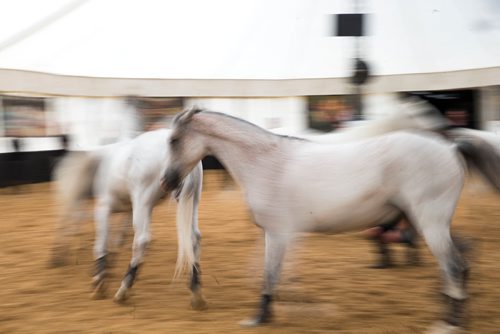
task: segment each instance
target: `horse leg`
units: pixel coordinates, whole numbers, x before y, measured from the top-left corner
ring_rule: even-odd
[[[433,333],[441,333],[445,327],[447,332],[460,329],[464,325],[465,319],[465,305],[467,297],[465,286],[465,282],[468,272],[468,266],[455,246],[453,242],[448,228],[440,227],[433,227],[422,230],[424,237],[431,251],[436,258],[443,273],[444,281],[444,288],[443,293],[447,303],[447,313],[444,319],[444,323],[439,325],[440,329],[435,330]]]
[[[265,232],[265,260],[264,285],[258,313],[254,318],[241,322],[241,325],[246,326],[256,326],[265,323],[270,322],[272,314],[271,309],[271,305],[274,289],[279,279],[280,274],[284,257],[289,239],[287,235]]]
[[[413,266],[417,266],[421,264],[419,251],[418,240],[417,242],[418,237],[418,233],[411,223],[406,230],[401,231],[402,238],[402,242],[406,245],[406,252],[407,264]]]
[[[71,229],[66,225],[76,223],[71,218],[65,215],[64,217],[59,220],[57,228],[56,237],[53,244],[50,260],[48,265],[52,268],[59,267],[63,266],[67,264],[68,242],[69,238],[72,236]]]
[[[368,231],[369,238],[375,243],[379,256],[379,261],[375,264],[369,266],[369,268],[380,269],[388,268],[392,266],[391,251],[387,241],[386,243],[384,239],[384,234],[395,229],[395,228],[399,223],[401,219],[401,215],[397,217],[376,227],[369,230]]]
[[[198,310],[203,310],[208,307],[207,303],[202,293],[200,275],[201,277],[201,271],[199,263],[201,250],[200,248],[201,234],[198,228],[197,221],[197,210],[195,209],[193,213],[193,234],[195,239],[193,245],[196,262],[193,266],[189,285],[192,296],[191,297],[191,305],[193,309]]]
[[[134,202],[133,213],[134,239],[133,242],[132,258],[130,262],[129,267],[123,279],[122,279],[120,287],[114,297],[114,301],[118,303],[124,302],[128,297],[128,291],[134,284],[139,267],[142,262],[146,248],[150,240],[149,226],[151,217],[152,205],[141,201],[141,202]]]
[[[101,201],[96,205],[95,214],[95,223],[96,235],[94,247],[95,270],[92,281],[94,289],[93,294],[93,298],[97,299],[105,297],[105,287],[106,265],[108,231],[108,221],[111,210],[109,205],[105,201]]]
[[[126,237],[128,229],[131,224],[131,220],[132,220],[131,214],[127,214],[123,219],[114,239],[113,246],[117,249],[122,247],[125,242]]]
[[[379,261],[376,263],[369,266],[369,268],[376,269],[383,269],[388,268],[393,266],[393,263],[391,257],[391,252],[390,248],[387,243],[386,243],[379,239],[375,240],[374,241],[378,249],[379,257]]]
[[[192,228],[194,240],[193,241],[193,250],[195,257],[195,263],[191,271],[192,272],[189,287],[192,295],[191,298],[191,305],[194,310],[203,310],[209,307],[202,293],[200,276],[201,276],[200,262],[201,250],[201,233],[198,226],[198,210],[202,187],[202,170],[200,165],[191,175],[189,181],[186,186],[194,188],[193,196],[186,200],[191,201],[193,205],[192,216]]]
[[[67,260],[68,254],[70,250],[70,239],[78,234],[83,216],[84,210],[77,205],[75,205],[71,208],[65,210],[65,212],[58,221],[56,229],[56,236],[54,240],[50,259],[49,263],[49,267],[58,267],[66,265],[68,261]]]

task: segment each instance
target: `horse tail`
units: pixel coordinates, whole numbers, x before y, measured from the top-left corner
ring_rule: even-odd
[[[452,136],[458,150],[466,161],[468,168],[473,171],[477,171],[496,191],[500,192],[500,152],[491,144],[482,138],[461,132],[455,137],[456,131],[452,130]]]
[[[194,266],[196,262],[196,257],[195,250],[199,236],[197,229],[197,212],[195,212],[195,207],[200,198],[202,181],[202,168],[200,162],[187,177],[183,181],[179,189],[176,190],[175,194],[178,201],[176,219],[176,223],[178,239],[178,253],[175,271],[174,275],[174,279],[180,277],[186,270],[191,275]]]
[[[92,188],[94,179],[101,157],[94,152],[71,152],[57,165],[53,175],[56,182],[56,194],[58,202],[61,204],[64,215],[70,215],[79,208],[83,200],[92,196]]]

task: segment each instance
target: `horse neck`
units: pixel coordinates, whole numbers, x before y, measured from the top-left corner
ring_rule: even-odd
[[[211,114],[205,116],[207,120],[204,127],[205,141],[210,154],[214,155],[225,167],[232,176],[243,186],[247,186],[255,182],[262,177],[262,173],[277,173],[283,165],[276,162],[287,153],[290,140],[284,137],[275,135],[247,122],[226,116]]]

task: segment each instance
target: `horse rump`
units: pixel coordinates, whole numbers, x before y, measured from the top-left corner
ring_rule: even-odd
[[[96,154],[92,154],[92,152],[80,151],[82,152],[72,152],[62,159],[55,169],[53,178],[56,182],[56,192],[58,197],[59,203],[66,207],[75,205],[78,202],[84,199],[92,197],[92,188],[94,179],[100,160]]]

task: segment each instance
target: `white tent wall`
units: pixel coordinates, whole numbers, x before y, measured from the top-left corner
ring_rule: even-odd
[[[126,104],[123,98],[93,98],[71,97],[55,97],[50,99],[49,109],[53,110],[63,131],[71,136],[71,149],[76,150],[87,149],[115,141],[121,138],[130,138],[138,133],[137,115],[134,109]],[[234,116],[242,118],[265,128],[282,133],[295,134],[303,132],[307,127],[307,97],[278,97],[276,98],[189,98],[185,100],[185,106],[191,106],[195,105],[209,110],[227,113]]]
[[[70,149],[78,150],[91,148],[108,143],[114,142],[121,138],[129,138],[135,135],[136,131],[135,116],[134,109],[127,105],[122,98],[93,98],[71,97],[56,97],[51,99],[49,109],[55,113],[63,133],[69,134],[71,138]]]
[[[479,96],[478,100],[479,120],[478,118],[480,128],[495,132],[500,134],[500,86],[492,86],[490,87],[483,87],[478,90]]]
[[[49,97],[47,101],[47,123],[54,125],[63,133],[70,136],[70,150],[81,150],[93,148],[125,138],[130,138],[139,133],[138,116],[134,108],[126,104],[123,98]],[[279,97],[277,98],[189,98],[184,101],[186,106],[196,105],[210,110],[227,113],[247,120],[265,128],[286,134],[295,134],[303,132],[307,127],[307,97]],[[61,144],[58,138],[23,138],[23,151],[57,150],[61,148]],[[11,138],[1,137],[0,142],[0,153],[12,151]]]
[[[223,112],[246,120],[267,129],[286,134],[290,134],[303,132],[307,127],[307,98],[303,97],[278,97],[274,98],[190,98],[186,100],[185,105],[190,106],[194,105],[214,111]]]
[[[275,98],[190,98],[186,100],[186,106],[199,106],[214,111],[223,112],[246,120],[277,133],[284,134],[295,135],[303,133],[308,130],[308,101],[307,97],[277,97]],[[379,94],[368,94],[363,97],[363,110],[364,114],[367,119],[374,119],[383,117],[398,112],[401,103],[396,93],[381,93]]]
[[[56,134],[66,134],[70,136],[70,150],[83,150],[114,142],[122,138],[130,138],[137,134],[134,109],[127,105],[122,98],[94,98],[72,97],[52,97],[46,99],[46,123],[52,125],[48,128],[57,129]],[[59,137],[31,137],[21,138],[22,151],[36,151],[57,150],[63,148]],[[0,153],[13,152],[12,138],[0,137]]]
[[[121,138],[131,138],[139,132],[139,125],[136,121],[138,116],[134,108],[126,104],[124,97],[95,98],[81,97],[47,97],[47,123],[54,125],[63,133],[71,136],[70,149],[75,150],[87,149],[113,142]],[[185,99],[184,105],[188,107],[194,105],[214,111],[223,112],[246,120],[277,133],[292,135],[299,135],[308,131],[308,98],[303,96],[297,97],[194,97]],[[478,88],[478,115],[480,128],[498,132],[500,128],[500,86]],[[364,94],[363,101],[363,109],[366,119],[374,119],[398,112],[401,103],[395,93]],[[61,149],[61,144],[58,138],[24,138],[23,143],[23,150],[28,151],[48,150]],[[0,152],[12,152],[11,138],[1,137],[0,142]],[[0,117],[1,124],[4,117]],[[4,132],[1,126],[0,131]]]

